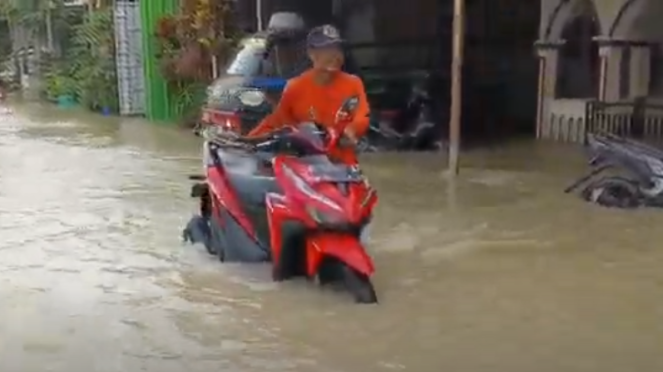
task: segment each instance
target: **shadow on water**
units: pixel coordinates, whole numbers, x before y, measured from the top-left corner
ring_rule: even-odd
[[[663,214],[657,211],[612,211],[590,206],[560,191],[584,169],[584,156],[577,147],[523,141],[474,151],[463,156],[463,172],[451,186],[441,174],[445,158],[438,154],[375,154],[364,158],[365,167],[381,196],[370,247],[377,264],[376,284],[382,303],[378,306],[356,306],[340,294],[322,291],[303,282],[272,284],[265,267],[223,266],[206,256],[199,247],[181,247],[179,229],[196,207],[188,197],[186,174],[199,171],[198,140],[173,130],[145,124],[31,107],[18,109],[17,117],[0,117],[0,209],[2,216],[0,251],[0,332],[0,366],[4,370],[43,371],[46,364],[54,371],[213,371],[357,371],[568,372],[658,371],[663,369],[663,338],[662,262]]]

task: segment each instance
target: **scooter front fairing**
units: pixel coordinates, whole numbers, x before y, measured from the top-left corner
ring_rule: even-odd
[[[316,274],[321,258],[319,254],[333,256],[362,272],[372,272],[372,263],[358,240],[361,230],[370,218],[373,207],[377,201],[377,194],[367,183],[357,168],[332,164],[321,159],[317,164],[311,159],[293,159],[285,157],[276,157],[274,164],[274,169],[282,194],[271,193],[267,195],[268,220],[271,234],[271,244],[275,279],[281,279],[290,273],[282,273],[284,264],[281,259],[284,238],[281,234],[282,226],[287,222],[297,221],[302,227],[302,231],[306,233],[302,254],[306,255],[306,275],[311,278]],[[334,244],[338,244],[339,248],[330,248]]]

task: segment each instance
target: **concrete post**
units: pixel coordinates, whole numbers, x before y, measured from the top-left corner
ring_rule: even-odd
[[[631,47],[630,78],[630,97],[632,98],[648,96],[649,92],[649,84],[651,69],[650,70],[651,54],[651,47],[648,45],[639,45]]]
[[[599,53],[601,60],[600,80],[599,99],[605,101],[616,101],[620,99],[621,69],[622,58],[624,53],[624,47],[619,45],[608,44],[604,44],[599,46]]]
[[[539,61],[538,103],[537,112],[536,134],[537,138],[543,138],[549,131],[550,107],[552,102],[556,97],[556,92],[558,73],[558,69],[560,50],[564,43],[564,39],[552,42],[539,41],[534,44]]]

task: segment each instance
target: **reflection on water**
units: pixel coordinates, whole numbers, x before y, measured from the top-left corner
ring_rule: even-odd
[[[196,207],[188,197],[187,174],[197,172],[200,164],[197,139],[170,129],[48,109],[19,108],[17,116],[0,115],[0,299],[0,371],[65,371],[354,371],[571,372],[663,371],[663,336],[662,263],[663,213],[656,211],[611,211],[588,205],[560,193],[564,185],[583,170],[583,155],[577,148],[527,142],[476,151],[463,157],[464,171],[451,187],[442,175],[443,157],[437,154],[371,155],[364,162],[381,198],[370,247],[377,264],[376,286],[382,299],[380,306],[355,306],[344,296],[316,288],[304,282],[272,284],[265,266],[220,265],[197,248],[180,245],[179,229]]]

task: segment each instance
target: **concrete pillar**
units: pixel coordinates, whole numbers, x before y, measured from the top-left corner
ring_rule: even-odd
[[[647,45],[637,45],[631,47],[630,78],[630,86],[629,90],[631,98],[642,97],[649,95],[649,83],[651,70],[650,66],[651,58],[651,46]]]
[[[616,100],[645,96],[649,93],[650,63],[651,45],[641,42],[630,40],[619,40],[599,37],[594,39],[598,44],[601,61],[601,69],[599,95],[599,99],[605,101],[618,101]],[[622,64],[628,62],[628,70],[622,70]],[[629,92],[626,96],[619,93],[622,91]],[[624,58],[630,58],[625,62]],[[622,87],[625,83],[628,87]]]
[[[598,37],[594,39],[599,45],[600,65],[599,94],[599,100],[606,101],[616,101],[620,99],[621,69],[622,59],[624,55],[624,51],[627,46],[622,42],[617,40]]]
[[[546,133],[548,133],[551,103],[556,97],[556,92],[558,73],[558,67],[561,47],[565,44],[563,40],[551,42],[535,42],[535,48],[539,61],[539,70],[538,93],[536,136],[540,138]]]

